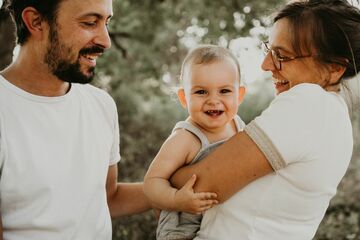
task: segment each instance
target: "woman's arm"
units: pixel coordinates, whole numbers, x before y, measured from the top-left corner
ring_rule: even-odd
[[[248,136],[246,132],[240,132],[234,136],[225,143],[216,149],[215,151],[200,162],[193,165],[184,167],[175,172],[171,179],[171,182],[177,189],[184,185],[187,180],[194,174],[196,175],[198,179],[194,187],[195,192],[213,192],[217,193],[218,199],[222,203],[242,188],[251,182],[269,173],[273,172],[273,169],[265,156],[252,139]]]

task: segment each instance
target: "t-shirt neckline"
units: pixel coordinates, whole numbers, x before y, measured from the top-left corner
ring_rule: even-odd
[[[1,84],[9,90],[16,94],[17,95],[25,98],[32,101],[41,102],[48,102],[48,103],[52,102],[56,102],[63,101],[70,97],[73,94],[75,85],[71,83],[70,87],[67,93],[61,96],[50,97],[46,96],[41,96],[30,93],[18,87],[10,82],[6,79],[0,73],[0,84]]]

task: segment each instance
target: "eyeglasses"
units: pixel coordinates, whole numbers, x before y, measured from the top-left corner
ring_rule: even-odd
[[[267,55],[270,51],[271,53],[271,57],[275,67],[279,72],[281,70],[282,62],[286,62],[301,58],[303,58],[312,57],[313,55],[298,56],[290,57],[283,56],[275,49],[271,49],[268,45],[269,42],[263,42],[263,46],[264,53]]]

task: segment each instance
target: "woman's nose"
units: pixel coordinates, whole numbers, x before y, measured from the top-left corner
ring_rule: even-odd
[[[266,54],[261,66],[261,68],[265,71],[271,71],[275,70],[275,67],[273,61],[271,57],[271,53],[270,52]]]

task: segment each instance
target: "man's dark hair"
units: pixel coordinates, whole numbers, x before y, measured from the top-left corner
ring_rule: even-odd
[[[17,40],[18,44],[22,45],[26,42],[30,35],[30,33],[22,19],[22,14],[23,10],[27,7],[32,7],[36,9],[40,13],[41,17],[49,23],[49,25],[53,24],[56,20],[57,12],[61,0],[8,0],[4,3],[7,9],[10,13],[16,26],[17,36]]]
[[[292,46],[296,54],[301,55],[310,53],[315,55],[315,59],[320,63],[334,63],[346,66],[346,70],[341,79],[355,76],[360,71],[360,11],[357,7],[353,6],[345,0],[303,0],[288,4],[275,16],[274,21],[275,22],[283,18],[287,19],[290,25],[290,30],[292,33]],[[312,49],[315,49],[316,53],[312,53]]]

